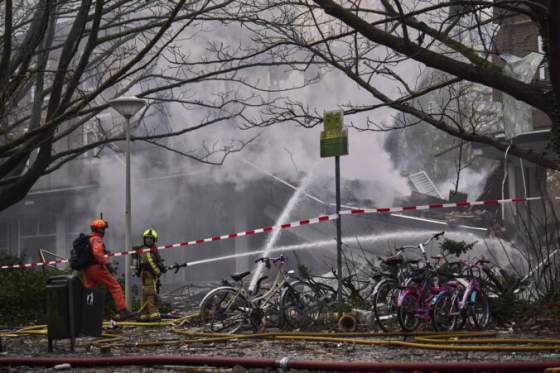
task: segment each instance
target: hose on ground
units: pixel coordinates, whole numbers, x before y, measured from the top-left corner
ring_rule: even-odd
[[[287,341],[306,341],[340,343],[359,345],[402,347],[437,350],[458,351],[507,351],[511,352],[518,351],[560,351],[560,339],[545,339],[509,338],[504,341],[498,338],[480,339],[483,337],[496,336],[497,332],[462,332],[440,333],[427,333],[422,335],[407,333],[372,333],[368,335],[363,333],[318,333],[271,333],[237,334],[226,336],[222,334],[194,334],[187,331],[172,329],[172,332],[189,336],[201,336],[201,338],[184,339],[183,344],[194,344],[224,342],[231,340],[250,339],[273,339]],[[415,341],[406,341],[391,339],[371,339],[349,338],[353,334],[357,334],[361,336],[378,337],[393,337],[400,336],[413,337]],[[463,342],[462,337],[471,337]],[[503,343],[512,344],[507,346],[500,345]],[[480,337],[477,339],[472,339],[472,337]],[[499,345],[486,345],[492,343]],[[346,337],[339,335],[346,334]],[[479,343],[474,345],[471,343]]]
[[[299,369],[329,371],[359,371],[376,372],[395,371],[413,372],[436,371],[440,373],[487,372],[541,372],[546,369],[560,366],[560,361],[522,361],[500,362],[454,362],[402,361],[357,361],[307,360],[291,359],[287,357],[278,359],[268,358],[207,356],[194,355],[184,356],[162,355],[160,356],[134,356],[80,357],[6,357],[0,358],[0,366],[54,366],[60,364],[69,364],[73,367],[128,366],[161,366],[165,365],[188,366],[232,367],[237,365],[247,368]]]
[[[197,315],[189,315],[179,319],[159,322],[139,322],[131,321],[117,322],[116,326],[129,327],[168,327],[170,332],[188,337],[183,339],[171,338],[145,342],[123,343],[124,336],[119,334],[112,334],[104,333],[103,338],[92,343],[93,346],[100,348],[110,348],[117,344],[122,347],[154,347],[166,345],[181,345],[226,342],[234,340],[273,339],[281,341],[307,341],[331,343],[342,343],[356,345],[384,346],[453,351],[500,351],[504,352],[539,351],[560,351],[560,339],[534,338],[494,338],[498,333],[490,331],[433,333],[429,332],[405,333],[401,332],[389,333],[366,333],[360,332],[330,333],[296,332],[271,332],[247,334],[233,334],[194,332],[179,328],[186,322]],[[6,337],[16,337],[24,335],[47,335],[46,325],[35,325],[22,328],[17,331],[1,334]],[[398,340],[390,337],[414,338],[412,341]],[[104,323],[104,327],[110,327],[111,323]]]

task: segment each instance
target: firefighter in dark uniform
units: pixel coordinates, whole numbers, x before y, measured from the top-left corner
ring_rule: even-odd
[[[140,308],[140,321],[159,321],[161,318],[157,305],[156,298],[159,288],[159,279],[162,273],[165,273],[167,270],[159,253],[155,244],[157,242],[158,234],[153,228],[148,228],[143,234],[143,246],[141,249],[147,250],[138,254],[137,273],[141,280],[142,288],[142,296]]]

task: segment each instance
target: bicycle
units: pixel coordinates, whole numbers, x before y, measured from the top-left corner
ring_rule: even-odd
[[[372,307],[374,316],[377,324],[383,331],[388,332],[395,330],[398,325],[396,310],[396,303],[399,291],[398,286],[405,281],[413,266],[418,264],[420,260],[406,260],[402,254],[408,247],[401,247],[396,250],[396,255],[385,257],[377,257],[381,262],[381,266],[382,270],[372,278],[377,282],[372,293]]]
[[[287,329],[298,329],[302,328],[311,329],[314,327],[325,324],[329,306],[336,300],[336,290],[327,285],[307,279],[307,280],[299,279],[292,283],[291,286],[284,289],[280,298],[280,313],[282,320],[281,325]]]
[[[338,277],[337,273],[333,270],[333,277],[317,276],[312,275],[303,269],[299,277],[291,276],[297,280],[283,290],[280,300],[280,312],[282,319],[282,324],[284,328],[299,328],[312,329],[319,326],[324,327],[330,319],[329,315],[335,313],[338,307],[337,296],[337,289],[333,286],[329,285],[330,282],[336,282]],[[343,297],[353,308],[361,305],[365,302],[361,295],[370,285],[370,281],[363,281],[357,278],[357,274],[352,274],[343,278]]]
[[[431,258],[438,261],[435,267],[429,262],[425,248],[434,240],[436,240],[445,233],[440,231],[425,242],[418,245],[421,251],[425,263],[425,267],[414,272],[399,288],[399,292],[396,305],[397,317],[402,330],[409,332],[415,331],[422,320],[426,321],[431,319],[432,299],[442,291],[453,292],[457,286],[457,281],[447,281],[442,284],[438,275],[438,270],[437,265],[442,257],[438,256]]]
[[[490,319],[490,307],[488,298],[476,279],[481,277],[481,270],[480,266],[491,262],[483,259],[478,259],[472,263],[462,262],[465,266],[462,272],[466,272],[467,285],[463,292],[458,291],[458,286],[454,289],[447,288],[440,291],[432,301],[432,323],[435,330],[440,331],[448,331],[463,328],[466,323],[467,319],[471,320],[477,329],[483,329],[488,326]],[[460,325],[456,324],[460,318]]]
[[[271,287],[261,292],[262,283],[267,277],[263,277],[258,280],[255,293],[251,294],[246,287],[243,280],[252,272],[248,271],[230,275],[232,279],[240,284],[236,287],[228,286],[223,286],[212,290],[201,300],[199,318],[208,331],[216,332],[235,333],[246,328],[256,332],[265,328],[267,316],[279,315],[278,299],[284,288],[289,288],[288,278],[293,271],[283,271],[285,261],[284,255],[276,258],[264,257],[257,259],[254,263],[263,262],[269,270],[273,264],[278,270]]]

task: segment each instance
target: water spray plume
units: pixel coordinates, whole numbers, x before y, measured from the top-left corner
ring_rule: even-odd
[[[279,177],[265,170],[253,163],[241,157],[241,161],[246,164],[252,167],[258,171],[266,175],[296,191],[298,190],[298,187]],[[332,204],[333,203],[328,203],[322,200],[317,197],[306,192],[302,193],[307,197],[311,199],[324,205]]]
[[[343,238],[343,244],[347,245],[358,242],[363,243],[371,243],[388,240],[397,239],[422,237],[431,233],[431,231],[421,232],[396,232],[381,234],[364,235],[360,236],[346,237]],[[293,251],[310,250],[330,248],[334,250],[336,246],[336,242],[331,239],[329,240],[322,240],[306,243],[282,246],[270,249],[266,251],[268,254],[272,253]],[[266,250],[257,250],[259,251],[254,251],[229,255],[192,261],[188,263],[189,267],[197,265],[232,259],[260,254],[264,254]]]
[[[241,157],[242,162],[252,167],[258,171],[266,175],[296,191],[298,190],[298,187],[279,177],[265,170],[253,163]],[[327,202],[307,192],[304,192],[303,195],[314,201],[326,206],[336,206],[336,203],[332,202]],[[356,208],[356,206],[352,206],[343,204],[341,204],[341,208],[342,207],[350,209]],[[314,164],[313,168],[316,166]]]
[[[251,256],[261,254],[265,252],[264,250],[257,250],[259,251],[254,251],[235,254],[217,257],[198,260],[186,263],[189,268],[196,265],[206,264],[221,261],[243,257]],[[299,245],[302,246],[298,248],[294,247],[293,248],[288,246],[284,247],[280,247],[269,250],[269,253],[282,252],[286,251],[309,250],[318,249],[324,247],[321,245],[316,245],[312,247],[308,244],[306,245]]]
[[[332,240],[323,240],[306,243],[283,246],[272,248],[266,252],[269,254],[272,253],[294,251],[322,249],[331,247],[334,249],[336,246],[336,242]],[[229,255],[192,261],[188,263],[189,267],[197,265],[232,259],[260,254],[264,254],[266,250],[257,250],[259,251],[254,251]],[[391,233],[386,235],[392,238],[380,237],[385,235],[371,235],[352,237],[343,238],[343,244],[350,244],[357,241],[365,243],[379,241],[387,239],[403,237],[402,233],[399,234]],[[416,237],[417,234],[413,236]]]
[[[310,185],[314,178],[314,173],[313,171],[317,163],[315,163],[303,179],[299,187],[289,200],[276,222],[275,225],[287,222],[293,209],[294,209],[309,185]],[[272,248],[280,236],[281,230],[277,229],[272,232],[267,241],[264,249],[263,256],[268,256]],[[250,283],[249,291],[254,291],[258,280],[261,276],[264,269],[264,263],[260,262],[257,266]]]
[[[261,250],[210,258],[193,261],[188,263],[188,267],[199,265],[261,254],[268,255],[272,253],[280,253],[294,251],[325,249],[334,252],[336,248],[336,241],[329,239],[298,244],[282,246]],[[407,241],[407,244],[414,244],[424,239],[434,233],[432,230],[421,230],[417,231],[402,231],[374,234],[347,237],[343,237],[342,242],[351,249],[353,244],[371,244],[394,241]],[[470,233],[449,232],[445,235],[453,239],[458,239],[470,241],[477,237]],[[496,246],[499,244],[497,239],[486,240],[489,245]],[[357,246],[354,249],[359,250]]]

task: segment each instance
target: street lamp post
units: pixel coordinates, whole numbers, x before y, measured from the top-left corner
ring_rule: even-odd
[[[125,131],[126,137],[125,160],[125,250],[128,251],[132,250],[131,243],[131,196],[130,173],[130,119],[146,105],[146,101],[135,97],[122,97],[109,102],[110,106],[126,119]],[[125,299],[128,310],[131,310],[132,306],[131,298],[130,271],[131,261],[130,256],[126,255],[125,258]]]

